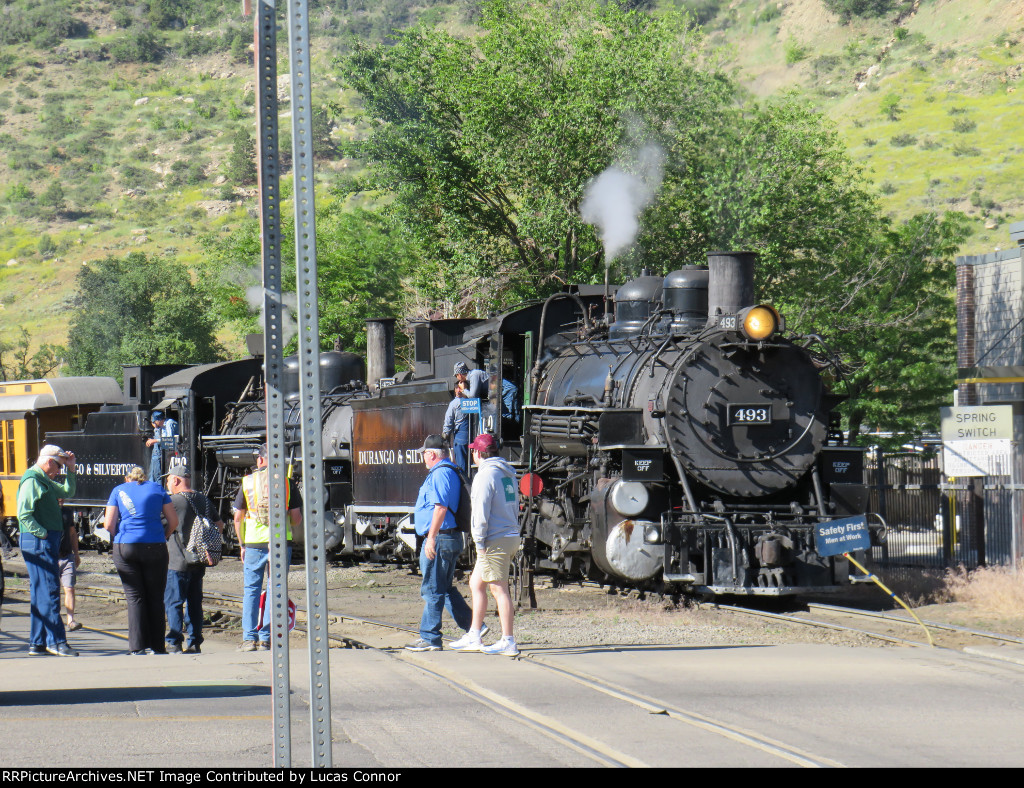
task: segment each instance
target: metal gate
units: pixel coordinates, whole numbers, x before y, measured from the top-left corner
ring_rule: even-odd
[[[939,568],[962,566],[971,569],[986,565],[1013,565],[1019,561],[1023,485],[1013,483],[1010,476],[945,479],[941,474],[939,454],[935,452],[884,453],[876,450],[868,455],[865,471],[870,490],[870,511],[879,513],[890,527],[886,544],[872,548],[872,558],[881,565]]]

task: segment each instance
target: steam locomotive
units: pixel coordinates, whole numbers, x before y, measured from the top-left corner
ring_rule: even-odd
[[[393,321],[371,321],[368,377],[361,357],[338,350],[321,354],[324,472],[329,507],[326,544],[330,554],[376,561],[413,561],[416,547],[412,521],[413,505],[425,472],[418,450],[427,434],[437,433],[452,395],[451,369],[461,360],[488,372],[490,389],[470,427],[498,436],[502,454],[520,470],[524,543],[520,569],[654,589],[683,589],[699,593],[780,595],[835,588],[849,580],[848,561],[816,554],[814,525],[866,511],[861,451],[843,445],[834,409],[842,399],[828,390],[826,380],[838,375],[838,363],[814,336],[786,336],[783,317],[754,299],[754,255],[715,252],[704,266],[688,266],[665,277],[644,274],[618,288],[582,285],[484,320],[433,320],[414,325],[414,369],[395,376]],[[250,359],[188,368],[126,368],[124,403],[89,414],[83,430],[48,434],[46,439],[75,451],[82,468],[75,505],[88,543],[108,494],[127,464],[149,464],[145,440],[149,411],[169,411],[180,421],[180,440],[172,450],[193,468],[193,485],[207,492],[229,522],[230,503],[266,432],[260,342],[255,341]],[[298,362],[286,361],[287,455],[299,469]]]

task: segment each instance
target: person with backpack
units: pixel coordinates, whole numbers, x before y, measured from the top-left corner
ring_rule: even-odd
[[[181,526],[167,540],[169,559],[164,601],[167,622],[166,645],[168,653],[182,653],[197,654],[201,652],[203,615],[203,581],[208,561],[201,561],[194,552],[187,550],[197,518],[204,518],[223,532],[224,523],[217,517],[212,504],[206,495],[190,488],[191,474],[187,466],[179,461],[173,461],[165,477],[167,490]],[[188,642],[184,643],[187,630]]]
[[[465,636],[451,645],[452,650],[516,656],[520,653],[513,634],[514,607],[508,588],[508,578],[511,561],[521,547],[518,490],[515,471],[509,463],[498,455],[496,441],[491,434],[482,433],[469,445],[477,468],[471,490],[471,531],[477,554],[477,561],[470,579],[473,616],[471,627]],[[490,646],[482,646],[481,631],[487,607],[487,591],[495,599],[502,630],[502,639]]]
[[[465,600],[453,584],[456,563],[464,547],[463,537],[456,524],[455,512],[460,508],[461,488],[460,474],[449,459],[445,441],[439,433],[428,436],[419,450],[428,472],[419,492],[415,509],[415,528],[417,537],[423,539],[420,555],[421,593],[424,603],[419,639],[404,647],[411,651],[438,651],[442,649],[441,621],[442,612],[446,606],[460,628],[468,630],[472,620],[472,612]]]

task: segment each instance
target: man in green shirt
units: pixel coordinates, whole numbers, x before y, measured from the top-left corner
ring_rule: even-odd
[[[17,503],[21,550],[28,572],[30,586],[31,614],[29,656],[39,656],[48,653],[59,656],[79,656],[68,646],[60,609],[59,551],[63,528],[59,499],[73,497],[76,490],[75,455],[52,445],[46,445],[41,449],[37,463],[27,470],[19,483]],[[67,475],[65,483],[55,482],[56,477],[65,471]]]

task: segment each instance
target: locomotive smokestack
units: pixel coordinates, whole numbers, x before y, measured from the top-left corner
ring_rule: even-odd
[[[381,378],[392,377],[395,371],[394,318],[382,318],[366,321],[367,329],[367,385],[372,390],[377,390]]]
[[[754,305],[754,267],[757,255],[752,252],[708,252],[709,279],[708,286],[708,326],[718,325],[720,315],[734,315],[744,308]]]

